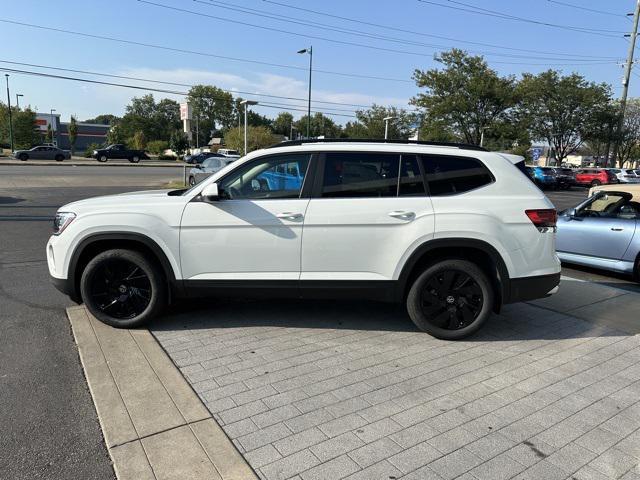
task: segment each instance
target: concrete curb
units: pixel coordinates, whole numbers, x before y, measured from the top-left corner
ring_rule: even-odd
[[[82,306],[66,309],[85,374],[118,480],[139,479],[188,479],[257,480],[257,477],[176,367],[147,329],[129,330],[112,328],[99,322]]]
[[[110,162],[102,163],[95,161],[82,161],[66,160],[62,162],[35,160],[22,161],[9,159],[0,159],[0,166],[37,166],[60,167],[76,167],[80,166],[95,167],[103,167],[107,166],[114,167],[144,168],[145,167],[182,168],[186,166],[191,168],[191,165],[180,162],[141,162],[136,164],[128,162]]]

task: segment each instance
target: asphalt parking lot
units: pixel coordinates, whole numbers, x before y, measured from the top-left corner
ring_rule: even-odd
[[[0,478],[113,478],[113,473],[64,312],[72,303],[50,286],[43,251],[49,234],[51,218],[59,206],[74,200],[98,195],[153,188],[181,177],[182,168],[124,168],[106,166],[98,167],[72,167],[0,166],[0,262],[0,317],[5,328],[0,339],[0,404],[4,407],[0,420]],[[389,340],[392,345],[416,349],[429,339],[424,336],[412,347],[409,339],[416,335],[406,318],[390,307],[368,304],[311,305],[317,325],[305,330],[291,324],[291,316],[280,316],[273,305],[248,303],[238,310],[240,316],[224,316],[226,325],[211,324],[231,308],[228,303],[188,306],[185,314],[211,312],[205,324],[189,325],[190,331],[209,334],[208,342],[246,342],[280,338],[283,348],[295,348],[295,342],[329,341],[332,336],[340,351],[356,340],[364,342],[358,356],[385,355],[381,344]],[[636,291],[640,289],[627,278],[616,278],[597,272],[564,268],[565,274]],[[584,189],[568,192],[547,192],[559,209],[574,205],[587,195]],[[574,324],[572,334],[550,349],[557,352],[570,349],[576,336],[589,337],[592,328]],[[225,375],[230,382],[238,365],[210,373],[213,387]],[[524,340],[536,336],[532,330],[518,333],[507,348],[520,349]],[[254,457],[256,465],[275,456],[265,443]],[[362,437],[375,434],[355,426],[350,439],[361,448]],[[484,352],[502,357],[503,346],[494,338]],[[294,303],[292,312],[306,319],[309,304],[298,305]],[[221,397],[215,407],[223,411],[224,403],[236,400],[230,386],[227,397]],[[467,358],[469,345],[448,347],[462,358]],[[371,318],[365,325],[356,325],[347,317],[355,315]],[[274,401],[274,418],[291,408]],[[168,333],[171,323],[161,324],[170,345],[177,333]],[[253,362],[254,349],[244,352],[241,361]],[[238,429],[234,434],[238,440],[252,432]],[[196,367],[186,365],[184,373],[195,376]],[[546,345],[559,338],[533,338]],[[288,452],[281,441],[276,448],[278,455]],[[211,358],[208,367],[229,360]],[[393,423],[383,419],[377,427],[383,429]],[[265,310],[266,314],[256,319],[254,313]],[[386,440],[374,446],[386,449]],[[186,317],[178,315],[173,321],[181,322]],[[362,471],[364,463],[353,460]],[[245,439],[240,448],[252,445]],[[305,442],[302,435],[291,440]],[[272,457],[257,458],[270,452]],[[326,365],[329,370],[343,368]],[[616,332],[606,336],[619,338]],[[291,398],[291,404],[303,400]],[[234,423],[226,416],[225,424]],[[360,383],[352,392],[364,387]],[[262,392],[269,390],[265,383]]]
[[[127,169],[115,167],[103,167],[0,167],[0,321],[3,327],[0,345],[0,479],[112,479],[114,475],[81,368],[65,311],[72,303],[49,283],[46,263],[43,253],[51,228],[51,220],[58,207],[71,201],[87,197],[155,187],[180,175],[181,169]]]

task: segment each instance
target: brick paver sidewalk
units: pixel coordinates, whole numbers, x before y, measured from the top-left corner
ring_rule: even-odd
[[[191,313],[176,314],[152,326],[153,333],[251,465],[263,479],[414,479],[563,479],[640,478],[640,338],[531,305],[508,306],[501,316],[494,317],[476,338],[460,342],[439,341],[416,331],[400,308],[374,304],[266,301],[262,302],[220,302]]]

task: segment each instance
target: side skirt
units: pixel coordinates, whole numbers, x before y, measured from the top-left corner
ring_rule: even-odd
[[[362,299],[392,302],[397,300],[397,281],[322,281],[310,280],[306,281],[284,280],[184,280],[183,285],[186,296],[190,298],[217,297],[272,298],[336,299]]]

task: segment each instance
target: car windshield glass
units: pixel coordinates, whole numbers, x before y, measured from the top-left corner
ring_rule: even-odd
[[[585,217],[612,217],[617,216],[620,211],[621,207],[625,206],[629,201],[630,195],[621,193],[605,192],[600,192],[587,201],[578,211],[578,216]]]

